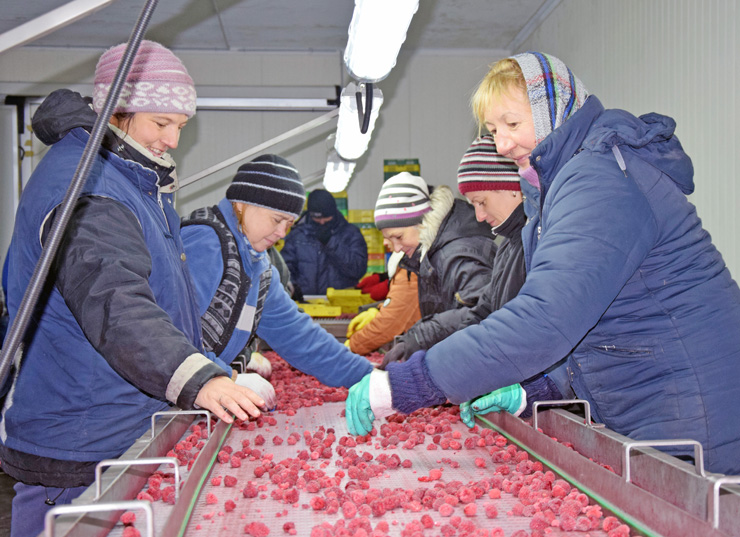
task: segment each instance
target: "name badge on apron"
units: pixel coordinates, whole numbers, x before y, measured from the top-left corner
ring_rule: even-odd
[[[253,327],[256,308],[253,306],[247,305],[243,307],[237,323],[236,328],[240,330],[245,331],[251,332]]]

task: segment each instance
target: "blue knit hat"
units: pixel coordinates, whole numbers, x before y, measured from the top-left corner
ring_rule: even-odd
[[[250,162],[240,166],[226,193],[226,197],[229,201],[245,203],[274,210],[285,213],[296,218],[301,214],[305,201],[305,190],[299,174],[295,167],[285,159],[277,155],[267,154],[255,158]]]

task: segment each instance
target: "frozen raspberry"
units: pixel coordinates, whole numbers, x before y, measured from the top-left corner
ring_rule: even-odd
[[[468,503],[464,508],[464,514],[469,517],[475,516],[477,512],[477,507],[475,503]]]
[[[620,525],[619,521],[616,517],[612,516],[608,516],[604,518],[602,527],[604,531],[608,533],[610,531],[614,529]]]
[[[224,505],[224,509],[226,512],[230,512],[234,510],[236,506],[235,502],[232,500],[227,500]]]
[[[315,497],[311,498],[310,503],[311,506],[313,510],[317,511],[322,510],[326,508],[326,502],[324,498],[316,496],[318,497]]]
[[[283,529],[284,533],[286,533],[290,535],[296,535],[297,533],[295,527],[295,523],[293,522],[287,522],[283,525]]]
[[[253,498],[258,496],[258,489],[256,485],[252,482],[248,482],[247,486],[242,490],[242,493],[245,498]]]
[[[485,502],[484,507],[485,513],[487,518],[496,518],[498,515],[498,510],[495,503],[491,502]]]
[[[218,500],[214,493],[207,493],[206,496],[205,500],[207,505],[210,505],[218,503]]]
[[[217,459],[219,463],[225,463],[229,461],[230,459],[230,454],[224,450],[221,450],[218,454]]]
[[[439,514],[443,517],[449,517],[453,514],[454,510],[454,507],[448,503],[444,502],[439,506],[438,510]]]
[[[137,500],[146,500],[151,502],[155,501],[153,497],[149,492],[142,491],[137,494]]]
[[[141,535],[139,530],[132,526],[126,526],[124,529],[123,533],[123,537],[140,537],[140,534]]]
[[[431,516],[427,514],[426,514],[421,517],[421,522],[424,527],[428,529],[433,527],[434,526],[434,522]]]
[[[237,483],[237,478],[233,476],[228,475],[224,477],[224,486],[227,487],[234,487]]]
[[[282,494],[282,500],[286,503],[294,504],[299,501],[300,493],[297,489],[293,488],[285,490]]]
[[[629,537],[630,531],[629,526],[622,524],[608,532],[608,537]]]
[[[345,519],[352,519],[357,513],[357,506],[350,501],[345,501],[342,505],[342,512]]]
[[[241,467],[242,463],[242,457],[238,456],[239,455],[235,455],[230,458],[230,466],[233,468],[237,468]]]
[[[136,520],[136,515],[134,512],[128,511],[124,513],[123,513],[120,518],[120,522],[125,525],[133,525]]]
[[[245,526],[244,531],[246,534],[255,537],[266,537],[270,534],[270,530],[264,523],[258,522],[251,522]]]

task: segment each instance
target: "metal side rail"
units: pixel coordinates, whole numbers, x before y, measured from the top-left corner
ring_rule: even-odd
[[[80,496],[71,503],[76,509],[61,512],[55,523],[54,535],[68,537],[88,537],[106,535],[119,519],[121,511],[100,509],[94,506],[134,499],[146,484],[148,478],[160,466],[162,458],[180,439],[198,415],[206,411],[175,411],[155,414],[152,418],[152,431],[148,431],[130,448],[118,460],[134,460],[138,463],[129,465],[123,464],[108,467],[100,476],[99,480],[94,483]],[[140,464],[142,459],[151,459],[151,464]],[[164,416],[155,424],[156,416]]]
[[[644,534],[668,537],[683,535],[710,537],[740,536],[740,488],[736,484],[740,479],[717,474],[705,473],[700,460],[694,466],[649,446],[639,445],[633,440],[602,427],[596,427],[583,417],[561,409],[551,409],[536,413],[537,430],[523,420],[505,412],[488,414],[478,419],[480,423],[495,429],[511,439],[557,473],[600,503],[604,509],[610,511]]]

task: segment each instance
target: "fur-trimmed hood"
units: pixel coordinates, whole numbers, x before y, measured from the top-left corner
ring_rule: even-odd
[[[432,210],[425,214],[422,222],[419,226],[420,234],[421,259],[423,259],[436,239],[442,223],[451,211],[455,200],[454,195],[449,187],[444,184],[433,189],[430,195],[430,199]]]

